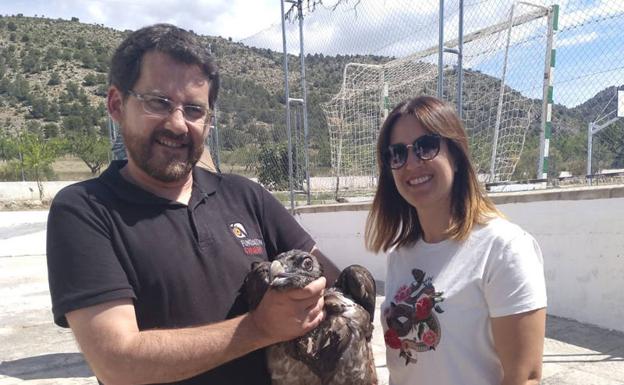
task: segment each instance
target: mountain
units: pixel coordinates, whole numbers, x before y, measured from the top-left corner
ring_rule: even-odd
[[[17,15],[0,17],[0,127],[5,134],[27,130],[32,131],[43,130],[46,137],[62,136],[77,132],[86,132],[109,136],[105,109],[108,63],[114,49],[129,32],[116,30],[99,25],[80,23],[76,17],[71,20],[51,19]],[[257,146],[268,146],[285,139],[282,54],[265,49],[253,48],[220,37],[200,36],[201,41],[210,46],[220,68],[222,84],[218,102],[219,116],[219,136],[222,159],[251,168],[257,162]],[[350,61],[379,63],[390,59],[370,56],[338,56],[308,55],[306,64],[308,85],[310,143],[314,164],[329,166],[329,138],[320,105],[337,92],[341,83],[344,64]],[[289,60],[291,91],[291,97],[300,97],[299,57],[290,56]]]
[[[69,20],[16,16],[0,16],[0,136],[26,131],[41,132],[47,137],[62,137],[77,133],[90,133],[105,137],[109,135],[105,109],[108,63],[113,50],[130,31],[119,31],[100,25],[81,23],[76,17]],[[201,41],[210,46],[220,68],[222,83],[218,104],[220,157],[223,164],[236,165],[224,171],[246,172],[256,168],[260,152],[268,149],[274,156],[279,150],[276,146],[286,140],[282,53],[251,47],[219,37],[200,36]],[[337,93],[341,85],[344,65],[349,62],[381,64],[393,59],[388,57],[347,55],[329,56],[317,54],[306,56],[306,71],[308,94],[308,119],[310,131],[310,162],[314,172],[329,172],[330,156],[328,127],[320,106]],[[556,104],[553,109],[553,123],[552,170],[571,170],[577,174],[584,172],[587,122],[612,93],[613,89],[606,89],[574,109]],[[539,117],[529,130],[524,151],[516,172],[518,178],[533,177],[537,163],[539,128]],[[300,97],[299,57],[289,56],[291,97]],[[533,104],[537,111],[541,111],[541,101],[535,100]],[[617,165],[617,158],[603,160]],[[486,82],[494,84],[500,80],[492,78]]]

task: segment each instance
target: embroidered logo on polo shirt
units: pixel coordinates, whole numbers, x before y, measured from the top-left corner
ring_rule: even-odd
[[[242,223],[237,222],[229,224],[229,227],[232,233],[240,242],[243,248],[244,253],[248,255],[261,255],[264,250],[264,245],[262,239],[252,238],[248,238],[248,233]]]
[[[247,232],[244,227],[241,223],[233,223],[229,225],[229,226],[233,233],[237,238],[242,239],[247,238]]]

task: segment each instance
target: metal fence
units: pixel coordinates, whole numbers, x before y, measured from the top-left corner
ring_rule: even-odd
[[[262,53],[287,51],[289,55],[287,77],[291,99],[303,99],[300,47],[304,46],[307,108],[296,102],[291,104],[289,131],[284,112],[281,120],[269,123],[261,117],[252,117],[255,126],[251,144],[235,149],[225,149],[213,141],[213,156],[218,156],[222,171],[243,171],[271,189],[312,193],[313,199],[331,199],[370,194],[376,180],[374,145],[377,131],[390,107],[404,98],[421,94],[438,94],[440,84],[443,98],[455,103],[462,99],[461,112],[468,131],[476,164],[484,181],[526,180],[546,176],[552,181],[576,177],[585,183],[588,170],[588,149],[592,148],[590,163],[594,181],[614,169],[624,168],[624,125],[617,117],[617,92],[624,80],[624,69],[620,59],[624,46],[624,39],[619,32],[624,29],[624,1],[545,1],[517,2],[506,0],[401,0],[317,1],[302,1],[302,19],[296,17],[296,1],[284,1],[288,18],[284,26],[284,42],[279,13],[275,25],[240,41]],[[225,124],[214,131],[221,137],[239,134]],[[441,31],[445,48],[440,72],[438,46]],[[463,48],[457,39],[460,27],[463,31]],[[295,175],[291,183],[288,179],[289,169]],[[464,81],[456,82],[461,72]]]

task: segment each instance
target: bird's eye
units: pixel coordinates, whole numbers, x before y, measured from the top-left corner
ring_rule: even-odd
[[[302,265],[303,269],[307,270],[308,271],[312,270],[313,266],[313,262],[311,258],[307,257],[303,260]]]

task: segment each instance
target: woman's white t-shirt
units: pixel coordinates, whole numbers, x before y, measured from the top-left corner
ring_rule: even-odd
[[[419,239],[414,245],[393,250],[389,254],[385,289],[386,297],[381,306],[381,321],[384,331],[387,362],[391,385],[422,384],[451,385],[499,385],[502,378],[502,368],[494,348],[490,318],[511,315],[546,307],[546,292],[541,251],[534,238],[519,227],[503,219],[497,218],[484,225],[477,225],[465,241],[446,240],[432,245]]]

